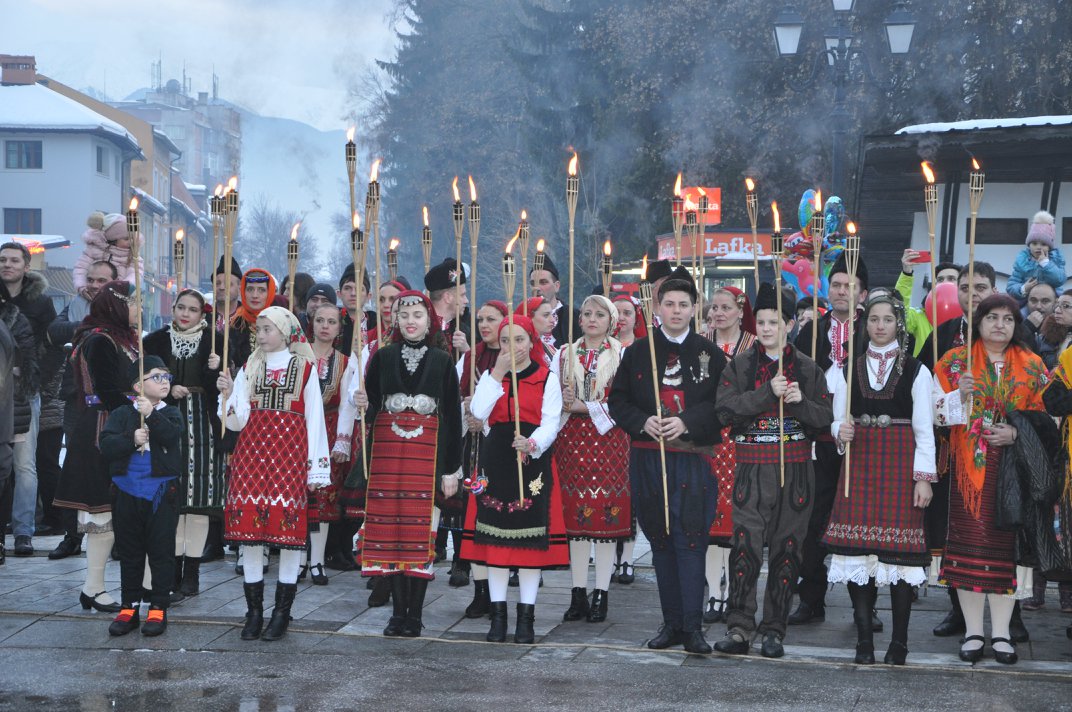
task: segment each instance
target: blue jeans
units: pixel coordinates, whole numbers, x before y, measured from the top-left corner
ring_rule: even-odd
[[[41,406],[41,394],[36,394],[30,399],[31,411],[30,429],[24,441],[14,443],[13,449],[15,482],[12,509],[12,526],[14,536],[33,536],[35,529],[35,523],[38,493],[38,485],[36,467],[36,452]]]

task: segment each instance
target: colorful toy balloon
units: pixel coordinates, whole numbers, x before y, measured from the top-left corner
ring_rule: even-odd
[[[809,188],[803,192],[798,209],[798,217],[801,230],[805,235],[810,237],[810,225],[811,219],[815,212],[815,191]]]
[[[824,239],[828,239],[833,236],[839,234],[845,217],[845,211],[843,203],[840,197],[836,196],[832,196],[827,199],[824,208]]]
[[[799,257],[806,259],[811,259],[814,249],[811,240],[802,233],[798,231],[787,237],[784,242],[784,248],[786,255]]]
[[[963,311],[960,306],[957,295],[958,291],[957,284],[947,282],[938,284],[935,289],[929,293],[924,302],[924,308],[926,316],[934,328],[949,320],[963,315]],[[932,298],[937,298],[937,324],[933,324]]]

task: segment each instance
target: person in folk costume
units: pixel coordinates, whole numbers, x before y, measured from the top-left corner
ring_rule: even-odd
[[[717,486],[710,474],[710,447],[719,442],[721,424],[715,410],[715,393],[726,359],[713,343],[690,329],[698,295],[694,283],[687,279],[668,279],[661,284],[657,298],[662,325],[646,338],[654,339],[655,367],[651,363],[649,342],[638,339],[623,355],[609,396],[610,416],[631,438],[629,469],[633,510],[641,529],[651,544],[663,620],[659,633],[646,644],[652,649],[664,649],[680,643],[690,653],[705,654],[711,651],[700,628],[703,609],[704,563],[708,534],[717,507]],[[665,439],[666,469],[662,469],[657,438]],[[659,403],[655,403],[653,372],[658,374]],[[664,503],[664,475],[669,501]],[[669,532],[665,520],[666,507],[669,512]]]
[[[230,367],[235,370],[244,366],[257,345],[257,319],[260,312],[272,305],[277,295],[275,279],[268,271],[260,268],[251,268],[244,273],[240,285],[241,302],[231,319],[230,349],[232,350]]]
[[[130,402],[127,397],[131,385],[126,382],[127,368],[138,359],[138,341],[136,332],[138,300],[133,284],[123,281],[112,281],[103,286],[91,302],[89,314],[74,333],[71,365],[75,372],[76,395],[72,402],[78,413],[67,443],[67,452],[78,456],[66,457],[55,497],[55,506],[77,510],[79,532],[86,534],[86,576],[79,599],[83,609],[117,613],[121,607],[105,592],[104,569],[114,543],[111,515],[111,483],[107,463],[98,449],[99,436],[109,412]]]
[[[581,338],[574,343],[575,361],[570,365],[570,347],[564,346],[556,355],[551,368],[563,383],[563,422],[554,452],[554,460],[560,477],[567,536],[570,541],[570,566],[572,577],[572,601],[562,620],[573,621],[585,618],[590,622],[603,622],[607,615],[609,586],[615,563],[617,541],[635,538],[629,484],[629,436],[611,420],[605,400],[621,359],[621,345],[611,334],[618,320],[617,308],[605,296],[593,295],[585,298],[580,311]],[[594,543],[595,587],[590,602],[587,597],[589,554]],[[571,384],[561,373],[570,368]]]
[[[400,282],[393,280],[382,284],[379,291],[378,304],[377,324],[384,324],[388,330],[393,322],[392,312],[393,304],[401,293],[409,289]],[[376,342],[381,333],[378,327],[370,331],[369,342]],[[385,341],[388,336],[384,333]]]
[[[538,296],[546,300],[550,307],[551,331],[546,336],[552,347],[556,344],[562,344],[567,341],[569,333],[569,321],[571,317],[575,326],[579,328],[579,312],[570,305],[564,305],[558,297],[561,290],[560,273],[550,256],[544,254],[544,266],[542,270],[531,270],[529,275],[530,293],[534,297]],[[537,332],[544,336],[538,325]],[[526,316],[532,317],[531,311]]]
[[[225,369],[216,381],[220,396],[220,412],[228,429],[239,432],[230,464],[225,520],[225,539],[240,545],[248,562],[262,561],[264,548],[271,546],[281,549],[273,613],[267,627],[263,627],[263,568],[253,565],[245,565],[243,573],[247,610],[241,639],[279,640],[287,631],[307,536],[308,490],[320,488],[330,483],[329,453],[319,381],[315,372],[316,358],[295,315],[283,307],[269,307],[260,312],[255,323],[257,347],[233,380]]]
[[[646,273],[643,280],[652,285],[652,294],[657,295],[661,286],[671,275],[675,271],[669,259],[661,259],[648,264]],[[654,326],[661,326],[661,317],[656,313],[653,317]],[[639,321],[644,321],[644,317],[642,314],[638,316]]]
[[[498,339],[499,324],[508,316],[508,306],[500,300],[487,300],[477,312],[476,321],[479,338],[475,350],[465,352],[457,365],[466,427],[462,449],[463,461],[463,472],[471,473],[477,468],[479,449],[482,441],[484,423],[472,416],[470,411],[471,387],[475,388],[475,384],[470,381],[470,360],[475,357],[475,372],[477,378],[493,368],[500,349]],[[461,543],[459,535],[455,540],[455,552],[449,584],[455,588],[468,585],[471,570],[474,586],[474,597],[464,612],[467,618],[479,618],[487,615],[490,610],[487,567],[481,564],[475,564],[461,557]],[[469,497],[465,495],[465,507],[469,506]],[[464,511],[462,518],[464,528]]]
[[[871,296],[863,313],[868,343],[865,354],[855,360],[852,384],[847,384],[845,370],[836,369],[832,372],[834,421],[830,429],[843,453],[846,442],[852,444],[849,470],[843,469],[829,523],[823,542],[833,554],[828,575],[830,583],[846,583],[853,605],[857,636],[856,664],[875,663],[872,618],[878,586],[889,584],[894,628],[884,663],[904,665],[908,652],[908,629],[914,588],[925,583],[930,557],[924,536],[923,513],[932,498],[932,483],[937,481],[932,408],[932,378],[928,369],[912,356],[904,305],[898,295]],[[851,388],[852,422],[845,421],[846,397]],[[845,477],[849,477],[849,495],[845,498]]]
[[[198,595],[201,555],[208,539],[210,518],[221,518],[226,495],[226,479],[222,449],[217,446],[220,428],[215,406],[217,400],[216,381],[221,362],[220,356],[212,353],[206,302],[202,293],[192,289],[182,289],[172,306],[172,323],[144,337],[143,346],[146,355],[158,355],[174,378],[165,403],[179,408],[184,429],[180,443],[182,468],[178,491],[180,497],[175,554],[175,581],[171,591],[181,597]]]
[[[1059,456],[1065,479],[1057,504],[1057,530],[1059,538],[1063,545],[1060,550],[1065,556],[1065,569],[1072,568],[1072,418],[1072,348],[1066,348],[1060,355],[1057,366],[1052,372],[1049,385],[1043,393],[1043,399],[1047,412],[1052,416],[1061,418],[1061,451]],[[1069,583],[1061,582],[1062,608],[1063,610],[1065,588]],[[1066,635],[1072,640],[1072,624],[1066,628]],[[1072,315],[1072,303],[1067,309]]]
[[[732,522],[732,494],[735,469],[735,446],[730,436],[730,429],[725,427],[721,436],[722,440],[715,448],[711,460],[712,470],[718,482],[718,504],[715,520],[711,527],[705,565],[705,576],[708,588],[707,606],[703,618],[705,623],[721,622],[724,618],[729,582],[729,557],[733,531]],[[710,339],[730,358],[749,349],[755,341],[755,320],[747,295],[737,287],[725,286],[715,290],[705,312],[705,321]],[[724,571],[726,584],[725,591],[722,586]]]
[[[790,604],[801,561],[801,544],[808,529],[815,488],[811,452],[812,441],[821,430],[828,432],[834,415],[825,377],[817,364],[786,340],[794,319],[795,304],[790,294],[782,298],[782,312],[778,313],[775,286],[765,282],[758,290],[755,307],[757,338],[752,348],[736,355],[722,375],[717,401],[719,417],[731,425],[736,449],[736,469],[733,494],[733,539],[730,560],[730,579],[726,637],[714,646],[720,653],[748,654],[755,633],[763,638],[761,652],[766,657],[781,657]],[[757,588],[765,543],[770,551],[762,621],[756,626]],[[779,398],[784,399],[784,417],[781,424],[784,441],[784,485],[781,474],[782,457],[779,446]],[[782,374],[778,373],[780,353],[782,358]]]
[[[455,258],[446,258],[440,263],[433,266],[424,277],[424,284],[437,316],[451,353],[456,359],[469,348],[468,324],[461,318],[468,305],[467,287],[468,267],[463,264],[460,271]],[[455,288],[455,279],[457,275],[460,290]]]
[[[827,569],[824,563],[827,552],[822,542],[833,506],[842,459],[836,444],[825,428],[816,441],[814,473],[815,487],[810,522],[802,546],[802,559],[799,571],[800,580],[797,589],[799,604],[789,617],[789,626],[825,621],[825,596],[828,589]],[[800,329],[795,341],[798,351],[810,356],[825,374],[832,367],[843,368],[847,358],[846,351],[850,319],[854,321],[854,334],[865,334],[860,307],[866,300],[868,285],[868,270],[862,258],[857,264],[855,290],[856,304],[850,304],[850,279],[846,259],[843,253],[834,264],[829,275],[828,298],[830,309]],[[854,341],[853,349],[857,357],[863,353],[865,339],[859,338]],[[817,328],[816,353],[812,354],[812,331]],[[877,632],[883,630],[876,614],[872,625]],[[827,391],[833,391],[828,382]]]
[[[368,300],[371,287],[367,270],[363,270],[361,284],[356,282],[354,265],[351,263],[346,266],[339,280],[337,292],[343,304],[341,316],[341,330],[338,349],[349,357],[353,342],[354,315],[359,314],[358,322],[363,332],[362,344],[369,344],[369,334],[375,332],[377,322],[375,313],[363,309]]]
[[[554,311],[551,303],[542,297],[537,296],[531,298],[517,306],[514,312],[515,316],[526,316],[532,321],[543,351],[542,359],[545,366],[550,366],[557,351],[555,333],[556,324]]]
[[[563,399],[558,378],[542,363],[543,348],[530,318],[516,315],[499,325],[499,354],[492,369],[481,375],[470,404],[471,416],[485,423],[478,467],[465,482],[470,493],[462,544],[462,557],[488,567],[491,624],[486,638],[488,642],[504,642],[507,624],[506,598],[510,567],[518,568],[519,594],[514,642],[526,644],[534,643],[535,606],[542,570],[563,567],[569,564],[569,553],[565,531],[560,484],[550,451],[558,431]],[[521,435],[515,437],[515,406],[510,361],[516,366],[517,394]],[[522,482],[519,482],[516,461],[518,451],[523,455]]]
[[[1044,363],[1020,339],[1021,316],[1017,300],[1004,294],[994,294],[979,302],[973,320],[973,331],[969,343],[945,353],[935,369],[934,403],[936,425],[949,428],[954,467],[949,504],[949,524],[939,581],[956,589],[967,632],[959,656],[970,663],[981,659],[984,651],[983,624],[985,605],[989,602],[993,653],[998,662],[1012,664],[1018,659],[1009,628],[1017,599],[1031,596],[1030,568],[1016,566],[1016,540],[1020,530],[997,529],[998,472],[1003,452],[1014,445],[1020,433],[1009,421],[1015,410],[1029,417],[1032,411],[1045,411],[1042,395],[1049,381]],[[972,371],[967,373],[967,352],[971,348]],[[1038,432],[1040,424],[1025,418],[1030,427]]]
[[[420,637],[423,605],[428,583],[434,576],[434,536],[440,512],[435,505],[435,491],[440,488],[448,496],[455,494],[461,478],[461,405],[455,366],[445,347],[442,328],[429,298],[415,290],[401,292],[393,310],[394,324],[391,343],[377,350],[369,360],[364,393],[355,393],[356,404],[369,407],[365,416],[371,421],[365,521],[361,534],[359,555],[363,575],[388,579],[394,608],[384,636]]]

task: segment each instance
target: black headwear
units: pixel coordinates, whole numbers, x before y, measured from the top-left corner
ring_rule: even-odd
[[[338,284],[338,289],[340,292],[346,283],[355,281],[355,269],[352,262],[345,267]],[[367,270],[363,270],[362,281],[366,291],[370,290],[370,282]]]
[[[237,260],[232,255],[229,273],[241,280],[243,276],[243,272]],[[222,254],[216,269],[214,275],[222,274],[227,272],[224,263],[224,257]]]
[[[143,365],[144,373],[149,373],[154,369],[169,370],[163,359],[155,355],[145,355],[143,358]],[[136,359],[128,368],[128,382],[132,384],[138,382],[141,374],[138,361]]]
[[[457,275],[460,284],[466,284],[466,277],[464,269],[459,270],[455,259],[448,257],[441,263],[432,267],[424,278],[424,283],[427,290],[431,292],[452,288],[455,284],[455,279]]]
[[[673,271],[669,260],[663,259],[648,264],[645,280],[646,282],[653,283],[660,279],[669,277]]]
[[[865,262],[860,258],[857,263],[857,267],[856,276],[858,277],[861,289],[866,291],[868,288],[868,271]],[[849,274],[845,253],[843,252],[835,262],[829,274],[831,278],[836,274],[840,273]]]
[[[777,310],[778,308],[776,288],[772,283],[765,282],[760,284],[753,309],[753,313],[757,314],[761,310],[767,309],[772,310]],[[796,303],[795,294],[789,296],[783,289],[781,315],[786,322],[793,320],[795,316],[797,301]]]
[[[544,258],[543,269],[550,273],[556,281],[560,280],[560,274],[557,267],[549,255],[544,252]],[[535,272],[535,269],[531,270]]]
[[[308,291],[305,296],[306,304],[313,296],[323,296],[329,303],[334,304],[338,301],[336,292],[329,284],[323,283],[315,283]]]

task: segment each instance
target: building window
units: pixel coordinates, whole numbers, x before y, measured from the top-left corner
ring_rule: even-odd
[[[1027,219],[1011,218],[979,218],[977,222],[976,237],[976,244],[1003,245],[1014,245],[1023,243],[1024,237],[1027,233],[1028,223]],[[967,245],[970,233],[970,218],[965,221],[964,241]]]
[[[42,141],[19,141],[7,140],[5,144],[5,168],[10,169],[39,169],[43,168],[42,153]]]
[[[106,177],[110,176],[110,156],[108,150],[101,146],[96,146],[96,170],[98,174]]]
[[[15,235],[38,235],[42,233],[42,209],[16,208],[4,208],[4,233]]]

